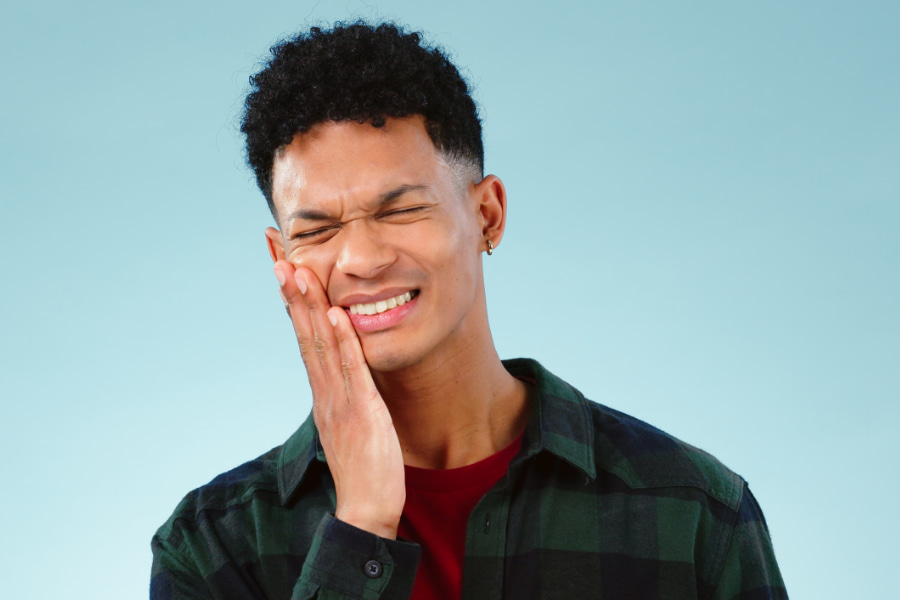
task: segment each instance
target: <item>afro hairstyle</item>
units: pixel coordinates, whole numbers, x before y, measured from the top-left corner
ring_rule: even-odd
[[[360,21],[349,24],[336,23],[331,31],[314,27],[272,47],[270,60],[250,79],[251,89],[246,98],[241,128],[246,137],[246,157],[272,213],[276,215],[272,195],[272,171],[276,150],[289,143],[297,133],[305,133],[314,125],[328,121],[354,121],[382,128],[387,119],[421,115],[424,119],[427,132],[436,148],[451,160],[481,175],[483,171],[483,148],[480,118],[466,83],[456,68],[439,48],[431,48],[424,44],[421,35],[388,23],[373,25]]]

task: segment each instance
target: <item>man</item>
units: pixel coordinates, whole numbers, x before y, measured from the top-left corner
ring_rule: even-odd
[[[356,24],[300,35],[275,47],[270,62],[253,78],[243,122],[248,158],[278,226],[265,232],[275,274],[298,340],[313,395],[313,414],[285,444],[190,493],[153,539],[152,598],[517,598],[786,598],[763,517],[745,482],[708,455],[624,414],[585,400],[579,392],[529,359],[500,362],[488,326],[481,258],[501,245],[508,201],[500,179],[484,175],[480,121],[464,80],[439,51],[422,47],[419,36],[385,25]]]

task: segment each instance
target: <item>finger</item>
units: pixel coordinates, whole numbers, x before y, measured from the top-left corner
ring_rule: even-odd
[[[362,349],[358,336],[345,310],[340,307],[333,307],[328,311],[327,315],[334,329],[334,333],[337,340],[341,358],[342,373],[348,393],[348,398],[351,403],[369,403],[374,399],[380,398]]]
[[[280,286],[280,292],[293,326],[298,344],[307,372],[314,399],[327,385],[327,377],[315,347],[315,331],[302,293],[294,276],[295,270],[291,263],[284,261],[277,261],[274,267],[275,274]]]
[[[323,287],[314,273],[308,269],[300,267],[295,270],[294,277],[300,290],[306,290],[302,295],[313,331],[315,350],[326,376],[333,386],[343,384],[343,374],[341,368],[341,357],[333,327],[328,319],[327,311],[332,307]]]

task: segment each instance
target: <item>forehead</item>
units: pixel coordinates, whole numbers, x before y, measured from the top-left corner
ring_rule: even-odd
[[[369,124],[346,121],[318,124],[305,133],[297,134],[291,143],[278,150],[273,165],[273,198],[280,215],[301,205],[317,207],[324,203],[368,200],[400,185],[435,185],[450,174],[450,169],[440,153],[435,148],[425,128],[423,118],[418,116],[402,119],[388,119],[383,127],[376,128]]]

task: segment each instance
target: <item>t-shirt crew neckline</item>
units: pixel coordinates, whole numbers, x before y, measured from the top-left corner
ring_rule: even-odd
[[[409,466],[405,466],[406,487],[426,492],[440,492],[454,490],[460,490],[478,486],[487,481],[495,480],[506,471],[511,460],[520,450],[524,434],[522,434],[507,447],[475,463],[461,467],[450,469],[431,469]]]

